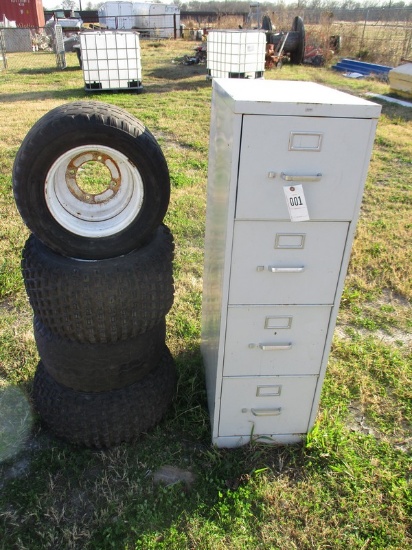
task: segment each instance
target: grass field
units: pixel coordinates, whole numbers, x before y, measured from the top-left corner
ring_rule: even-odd
[[[400,550],[412,547],[412,361],[411,346],[412,109],[383,103],[359,224],[316,424],[303,445],[277,448],[255,443],[239,449],[218,451],[211,444],[202,361],[199,346],[211,83],[206,80],[204,65],[184,66],[179,60],[194,49],[194,42],[143,42],[142,48],[144,94],[110,93],[87,95],[75,56],[70,54],[66,71],[51,70],[50,58],[36,56],[28,69],[0,72],[0,548],[4,550],[85,549],[214,549],[383,549]],[[175,236],[175,303],[167,318],[167,341],[180,372],[176,399],[161,424],[134,443],[99,452],[75,447],[53,438],[26,404],[38,358],[32,330],[32,313],[27,301],[20,272],[20,254],[28,233],[13,203],[11,173],[14,157],[26,133],[43,114],[64,102],[92,99],[123,107],[145,123],[158,140],[167,159],[172,180],[172,195],[166,222]],[[386,83],[373,80],[352,80],[328,69],[286,65],[280,70],[266,71],[265,79],[313,80],[356,95],[390,92]],[[165,466],[180,468],[188,479],[166,486],[155,482],[157,470]]]

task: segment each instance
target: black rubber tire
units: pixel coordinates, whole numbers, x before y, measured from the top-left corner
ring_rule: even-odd
[[[121,388],[134,383],[149,373],[158,363],[161,357],[165,343],[166,331],[165,319],[148,331],[131,339],[109,344],[93,344],[73,342],[54,334],[35,316],[34,323],[34,334],[39,355],[46,370],[58,383],[77,391],[98,392]]]
[[[60,385],[49,375],[42,362],[38,364],[33,383],[32,396],[35,408],[43,421],[56,436],[74,444],[94,448],[108,448],[124,442],[130,442],[147,432],[160,422],[175,396],[177,375],[174,361],[167,347],[166,347],[157,367],[145,377],[134,384],[121,389],[98,393],[78,392]]]
[[[304,62],[304,58],[306,41],[306,36],[304,24],[303,20],[300,16],[296,16],[293,21],[291,30],[297,32],[299,36],[298,43],[294,51],[290,53],[290,60],[292,64],[301,64]]]
[[[163,319],[173,304],[174,290],[172,264],[174,247],[172,234],[166,226],[160,225],[150,243],[121,257],[96,261],[83,261],[65,257],[55,253],[32,234],[24,245],[22,260],[22,273],[27,294],[34,313],[52,332],[64,338],[82,343],[111,343],[132,338],[151,329]]]
[[[272,20],[271,22],[270,16],[266,15],[265,14],[262,18],[261,29],[267,31],[272,31],[273,29]]]
[[[24,139],[16,156],[13,169],[13,190],[16,203],[24,222],[34,234],[48,246],[62,255],[84,259],[103,259],[125,254],[144,244],[163,219],[168,207],[170,195],[170,180],[167,164],[159,144],[143,123],[119,107],[95,101],[85,101],[64,104],[50,111],[34,124]],[[114,233],[104,236],[86,236],[69,224],[70,230],[62,224],[63,217],[56,216],[47,200],[46,187],[52,188],[50,181],[50,169],[64,154],[86,146],[107,147],[124,155],[130,164],[140,175],[144,192],[141,206],[129,201],[132,214],[138,213],[134,219],[127,218],[117,232],[110,218],[106,230]],[[67,196],[76,201],[74,214],[66,218],[75,221],[83,216],[82,208],[90,207],[90,201],[85,200],[85,196],[74,198],[74,193],[67,192]],[[88,226],[94,233],[97,225],[95,219],[88,221]],[[66,177],[55,178],[60,186],[69,176],[65,170]],[[101,206],[115,199],[101,200]],[[78,167],[75,167],[73,179],[76,181]],[[128,185],[121,177],[123,189]],[[107,207],[114,217],[114,208]]]

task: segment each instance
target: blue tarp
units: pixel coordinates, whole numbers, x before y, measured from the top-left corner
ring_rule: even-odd
[[[373,75],[380,76],[386,79],[388,76],[389,71],[393,69],[393,67],[365,62],[344,58],[339,61],[336,65],[332,66],[333,69],[338,71],[352,73],[358,73],[367,76]]]

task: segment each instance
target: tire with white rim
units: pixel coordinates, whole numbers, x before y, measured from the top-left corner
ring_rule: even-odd
[[[23,220],[31,231],[45,244],[60,254],[74,258],[94,260],[109,258],[125,254],[145,244],[162,221],[166,213],[170,197],[170,180],[167,164],[159,144],[143,123],[121,108],[100,102],[86,101],[65,104],[50,111],[33,126],[24,139],[16,156],[13,169],[13,190],[16,203]]]

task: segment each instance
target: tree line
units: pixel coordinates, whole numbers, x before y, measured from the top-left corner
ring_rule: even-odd
[[[269,11],[278,8],[294,9],[298,8],[309,9],[326,9],[324,10],[337,9],[353,10],[360,9],[393,9],[412,8],[412,0],[407,1],[399,0],[367,0],[362,2],[354,0],[297,0],[294,2],[286,4],[282,1],[274,2],[258,2],[261,9]],[[247,1],[237,0],[211,0],[207,1],[193,0],[189,1],[179,0],[174,0],[174,4],[180,7],[182,11],[210,11],[232,13],[243,13],[249,11],[251,3],[257,3],[252,0]],[[63,0],[58,7],[56,3],[56,9],[76,10],[79,6],[79,0]],[[87,10],[96,10],[105,2],[99,2],[95,3],[91,1],[86,2],[82,0],[82,9]],[[153,0],[153,3],[162,3],[161,0]]]
[[[319,9],[323,9],[327,10],[334,9],[343,9],[348,10],[378,8],[376,9],[401,8],[412,7],[412,1],[406,2],[402,0],[398,1],[386,0],[377,1],[372,0],[368,0],[360,2],[353,0],[297,0],[294,2],[286,4],[282,1],[276,2],[259,2],[260,9],[269,11],[275,8],[294,9],[298,8]],[[186,11],[200,11],[237,12],[248,12],[253,1],[230,0],[226,1],[213,0],[205,1],[194,0],[186,2],[181,0],[175,0],[175,4],[180,6],[181,10]]]

